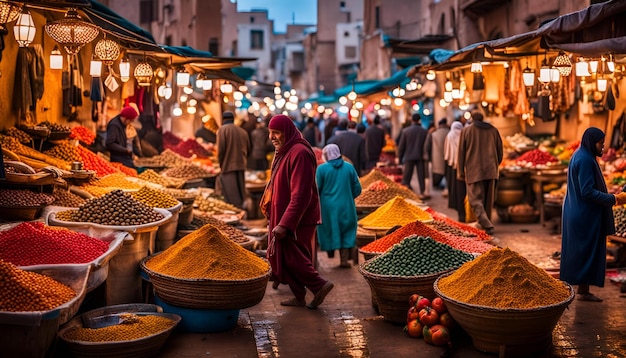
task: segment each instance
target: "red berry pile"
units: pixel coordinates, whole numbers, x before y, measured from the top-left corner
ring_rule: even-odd
[[[8,230],[0,232],[0,258],[17,266],[25,266],[45,264],[74,264],[91,262],[107,251],[110,243],[93,237],[64,228],[47,226],[41,222],[24,222]]]

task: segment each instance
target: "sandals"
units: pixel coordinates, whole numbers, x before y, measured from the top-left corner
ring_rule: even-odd
[[[578,299],[582,301],[601,302],[604,300],[599,297],[598,297],[591,293],[582,293],[581,295],[580,293]]]

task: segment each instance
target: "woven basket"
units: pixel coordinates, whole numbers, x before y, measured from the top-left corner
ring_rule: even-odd
[[[575,295],[574,291],[570,285],[565,283],[570,291],[569,297],[560,303],[528,309],[502,309],[465,303],[452,299],[441,292],[438,288],[439,277],[433,285],[434,292],[443,299],[451,315],[472,339],[473,344],[476,349],[483,352],[498,353],[502,356],[511,357],[523,357],[534,356],[539,353],[544,352],[552,345],[552,332],[563,312],[572,301]]]
[[[132,340],[122,341],[91,342],[83,341],[76,341],[65,338],[67,331],[72,329],[77,326],[82,327],[83,323],[80,316],[75,318],[66,325],[59,331],[58,336],[74,357],[81,358],[122,358],[145,357],[151,357],[158,354],[173,330],[181,322],[181,317],[175,314],[152,312],[139,312],[138,315],[152,315],[164,317],[172,320],[176,323],[167,329],[155,334]]]
[[[365,262],[359,266],[359,271],[367,281],[375,298],[376,304],[381,315],[388,321],[397,324],[406,324],[407,312],[409,308],[408,304],[408,300],[411,295],[416,293],[432,300],[436,296],[433,288],[433,284],[440,275],[449,271],[429,275],[417,276],[396,276],[373,274],[364,269]]]
[[[157,295],[166,302],[176,306],[198,309],[242,309],[256,305],[263,299],[272,269],[268,266],[268,271],[261,276],[245,280],[186,279],[179,278],[155,272],[149,269],[145,264],[153,255],[145,258],[140,262],[141,269],[148,275]]]
[[[376,257],[380,255],[382,253],[375,253],[363,251],[360,249],[357,251],[362,254],[364,257],[365,261],[369,260]]]

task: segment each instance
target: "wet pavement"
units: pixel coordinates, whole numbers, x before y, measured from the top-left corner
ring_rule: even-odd
[[[403,325],[396,325],[384,320],[373,307],[370,288],[356,267],[339,268],[339,254],[330,260],[324,252],[319,256],[319,272],[336,285],[318,309],[312,310],[302,307],[283,307],[279,301],[293,297],[285,284],[274,290],[269,282],[264,297],[259,304],[240,311],[237,324],[233,329],[215,333],[186,333],[176,329],[170,336],[157,358],[193,357],[284,358],[318,358],[449,357],[470,358],[495,357],[499,354],[486,354],[475,349],[469,336],[458,330],[452,339],[453,345],[445,348],[429,345],[421,338],[410,338],[403,331]],[[621,294],[618,286],[607,280],[604,288],[592,287],[591,291],[603,299],[601,303],[574,300],[564,312],[553,332],[553,346],[535,357],[542,358],[599,357],[626,358],[626,294]],[[540,267],[558,267],[558,261],[551,257],[560,250],[560,235],[553,233],[553,228],[537,224],[505,224],[495,218],[496,231],[492,244],[502,247],[509,247]],[[428,206],[455,219],[457,215],[448,208],[440,192],[434,191]],[[52,355],[57,358],[70,356],[58,344]],[[260,222],[243,222],[251,229]],[[507,356],[516,354],[510,350],[505,352]],[[306,298],[309,302],[313,295],[309,292]],[[358,261],[364,262],[362,254]]]
[[[264,298],[258,305],[240,311],[238,324],[235,328],[219,333],[194,334],[175,331],[170,337],[158,358],[183,357],[259,357],[265,358],[318,357],[322,358],[343,357],[457,357],[470,358],[499,356],[480,352],[473,347],[470,337],[462,331],[453,336],[453,346],[444,348],[429,345],[420,338],[409,338],[402,330],[403,326],[387,322],[373,308],[369,286],[356,267],[340,269],[338,254],[332,260],[322,253],[319,257],[319,270],[324,277],[334,282],[335,287],[316,311],[301,307],[282,307],[279,302],[292,296],[287,286],[282,285],[275,291],[269,283]],[[626,357],[626,294],[621,294],[618,286],[607,280],[604,288],[592,288],[592,292],[605,300],[600,303],[574,300],[564,312],[553,332],[553,347],[536,357]],[[550,228],[538,224],[503,224],[497,220],[493,244],[503,247],[508,246],[541,267],[558,267],[558,263],[551,255],[560,250],[560,236]],[[438,192],[433,192],[433,198],[427,203],[434,209],[455,218]],[[307,302],[313,298],[309,292]],[[507,355],[516,353],[509,351]]]

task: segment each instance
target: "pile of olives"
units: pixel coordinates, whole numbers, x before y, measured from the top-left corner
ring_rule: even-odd
[[[145,204],[136,200],[129,194],[121,190],[114,190],[101,197],[88,200],[85,204],[81,205],[78,210],[61,211],[56,214],[57,219],[64,221],[83,222],[89,222],[103,225],[120,226],[133,226],[145,224],[157,221],[163,219],[163,215]]]

